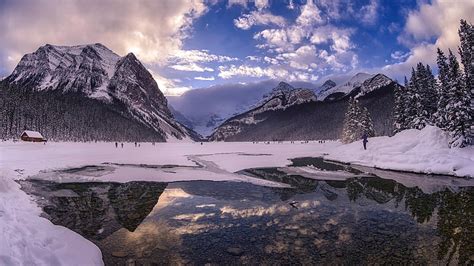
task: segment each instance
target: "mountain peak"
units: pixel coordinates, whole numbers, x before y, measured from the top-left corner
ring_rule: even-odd
[[[330,80],[326,80],[317,90],[314,91],[320,94],[336,86],[336,83],[333,81],[329,79]]]
[[[65,46],[46,44],[34,52],[26,55],[22,58],[13,72],[7,79],[8,83],[31,89],[32,91],[55,90],[66,93],[70,92],[77,93],[85,97],[98,100],[108,105],[114,105],[117,101],[126,106],[128,112],[141,123],[150,128],[174,138],[182,138],[187,136],[186,130],[174,121],[167,105],[167,101],[152,76],[136,57],[133,53],[129,53],[125,56],[121,57],[100,43],[83,45]]]
[[[281,81],[273,90],[274,91],[289,91],[294,90],[294,87],[289,84],[285,82]]]

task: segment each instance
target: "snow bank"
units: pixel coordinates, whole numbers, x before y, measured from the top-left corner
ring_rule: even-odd
[[[10,179],[3,176],[0,171],[0,265],[103,265],[101,252],[95,245],[78,234],[64,227],[54,225],[46,219],[39,217],[41,210],[25,193],[20,190],[20,185]]]
[[[439,174],[451,175],[463,177],[465,176],[474,177],[474,147],[470,147],[461,149],[457,148],[450,149],[448,146],[449,138],[447,134],[438,127],[428,126],[421,130],[406,130],[399,133],[392,137],[375,137],[369,139],[367,150],[363,150],[363,146],[361,141],[337,147],[328,155],[323,157],[326,159],[384,169],[390,170],[409,171],[418,173]]]

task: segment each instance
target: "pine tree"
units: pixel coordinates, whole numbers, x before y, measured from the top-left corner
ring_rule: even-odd
[[[368,111],[366,107],[360,107],[358,100],[351,98],[349,102],[348,109],[345,115],[344,123],[343,128],[342,139],[343,143],[349,143],[357,140],[361,138],[365,132],[369,137],[375,136],[372,120]]]
[[[351,98],[349,101],[348,108],[345,115],[343,127],[342,138],[342,142],[345,143],[349,143],[353,141],[354,141],[356,132],[356,114],[357,112],[355,103],[355,99]]]
[[[370,114],[367,108],[366,107],[362,107],[361,118],[359,130],[359,137],[363,135],[364,133],[367,134],[368,137],[372,137],[375,136],[375,133],[372,120],[370,116]]]
[[[436,80],[429,65],[426,65],[426,74],[427,90],[425,93],[425,108],[428,113],[428,120],[429,124],[434,125],[436,120],[436,116],[435,115],[437,111],[437,103],[439,95],[438,94],[438,85]]]
[[[409,103],[407,112],[408,112],[409,121],[408,122],[408,128],[417,129],[422,129],[427,124],[425,119],[426,115],[424,112],[422,96],[422,82],[423,78],[421,74],[424,70],[424,65],[419,63],[416,70],[412,68],[412,75],[410,79],[408,93],[408,101]]]
[[[470,124],[470,101],[469,92],[467,88],[464,84],[459,64],[451,50],[450,49],[448,58],[449,66],[448,78],[449,82],[448,101],[446,109],[448,124],[447,129],[451,136],[451,141],[450,143],[451,147],[463,147],[467,146],[469,142]]]
[[[406,99],[407,97],[406,93],[408,86],[408,81],[405,75],[404,80],[404,87],[398,86],[395,88],[394,93],[394,133],[397,133],[403,130],[407,129],[406,103]]]
[[[442,129],[446,129],[447,127],[448,121],[446,109],[448,103],[449,81],[448,77],[449,71],[449,66],[446,57],[442,51],[438,47],[437,52],[437,62],[439,71],[438,72],[439,85],[438,88],[438,98],[437,105],[436,120],[435,125]]]
[[[466,145],[474,145],[474,125],[472,120],[474,117],[474,50],[474,26],[468,23],[464,20],[460,20],[460,28],[458,32],[460,39],[460,43],[459,52],[464,69],[464,83],[466,87],[465,89],[467,94],[468,99],[465,100],[469,102],[469,114],[470,118],[466,124],[467,128],[468,126],[467,138],[465,142]]]

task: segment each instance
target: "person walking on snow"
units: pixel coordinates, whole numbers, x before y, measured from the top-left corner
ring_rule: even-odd
[[[364,132],[363,136],[362,137],[364,150],[366,150],[367,143],[368,141],[368,137],[367,133]]]

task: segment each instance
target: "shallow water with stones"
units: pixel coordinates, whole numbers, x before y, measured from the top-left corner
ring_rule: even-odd
[[[289,184],[290,188],[265,187],[241,182],[194,181],[165,183],[153,182],[103,183],[94,182],[78,183],[60,183],[38,180],[19,181],[23,190],[32,195],[43,209],[45,217],[80,234],[94,243],[101,249],[104,261],[108,265],[201,264],[261,264],[265,265],[290,264],[474,264],[474,186],[456,186],[456,179],[445,186],[437,186],[432,190],[405,185],[397,179],[383,178],[348,166],[330,163],[317,158],[297,158],[289,168],[311,165],[329,172],[350,172],[355,176],[344,180],[317,180],[299,175],[288,174],[280,168],[263,168],[249,169],[239,172],[254,177]],[[411,174],[408,178],[434,178],[429,176]],[[402,176],[407,174],[390,172],[390,176]],[[452,177],[435,177],[448,179]]]

